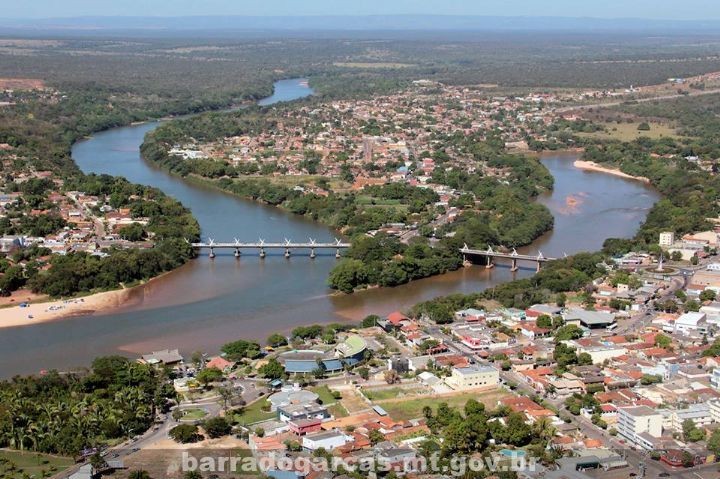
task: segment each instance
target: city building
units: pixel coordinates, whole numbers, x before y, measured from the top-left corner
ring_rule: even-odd
[[[303,436],[302,443],[303,448],[313,451],[322,448],[328,451],[330,451],[336,448],[341,447],[350,442],[352,438],[339,431],[325,431],[327,432],[322,432]]]
[[[715,368],[713,369],[712,374],[710,378],[710,383],[713,388],[717,390],[720,390],[720,368]]]
[[[328,410],[325,406],[318,404],[291,404],[286,406],[281,406],[277,408],[278,415],[279,419],[283,422],[297,421],[307,419],[328,419],[332,417]]]
[[[662,434],[662,430],[663,418],[662,414],[647,406],[630,406],[618,408],[618,417],[617,430],[620,435],[632,443],[646,450],[652,450],[655,444],[654,439],[660,438]]]
[[[681,315],[674,323],[674,332],[686,334],[693,333],[702,333],[706,331],[706,314],[699,312],[689,312]]]
[[[575,324],[590,329],[599,329],[606,328],[616,323],[615,314],[606,312],[594,311],[590,311],[579,308],[569,308],[562,316],[566,324]]]
[[[683,421],[692,420],[696,427],[702,428],[710,425],[713,421],[713,419],[709,404],[691,404],[688,408],[675,410],[670,414],[670,427],[674,430],[680,432],[683,428]]]
[[[674,232],[661,232],[659,235],[659,246],[662,247],[671,247],[675,242],[675,236]]]
[[[491,366],[471,365],[465,367],[457,367],[452,369],[451,376],[446,379],[447,384],[454,389],[468,389],[486,387],[496,387],[499,383],[499,371],[495,368]]]
[[[183,358],[178,349],[172,350],[165,349],[167,350],[155,351],[149,354],[143,355],[139,360],[140,363],[152,365],[166,365],[173,366],[183,362]]]

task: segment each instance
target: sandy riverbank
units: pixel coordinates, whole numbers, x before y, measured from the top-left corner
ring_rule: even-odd
[[[633,180],[640,181],[645,183],[650,184],[650,180],[645,177],[633,176],[625,173],[617,169],[609,168],[601,166],[594,162],[590,161],[576,160],[574,163],[574,167],[582,170],[599,172]]]
[[[125,289],[94,294],[80,298],[28,304],[25,308],[19,305],[0,309],[0,329],[5,328],[37,324],[76,316],[92,314],[98,312],[107,312],[124,304],[128,299],[131,289]]]

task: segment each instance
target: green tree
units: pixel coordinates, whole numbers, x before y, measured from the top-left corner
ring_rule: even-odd
[[[377,315],[372,314],[367,316],[362,320],[361,326],[364,328],[372,327],[377,325],[377,320],[378,322],[381,318]]]
[[[285,372],[284,368],[280,362],[275,358],[271,358],[268,362],[259,368],[259,371],[262,376],[268,379],[279,379],[285,377]]]
[[[699,299],[704,302],[710,301],[714,301],[716,298],[716,294],[715,290],[707,289],[703,291],[699,294]]]
[[[369,433],[368,437],[369,437],[370,441],[373,446],[381,442],[385,441],[385,435],[380,431],[376,429],[372,429]]]
[[[707,442],[707,446],[710,451],[717,456],[720,455],[720,429],[716,429],[711,435]]]
[[[179,443],[184,443],[182,444],[198,442],[201,438],[197,426],[190,424],[182,424],[177,426],[176,426],[169,431],[169,436],[174,440]]]
[[[271,347],[276,348],[287,345],[288,344],[287,339],[286,337],[280,334],[276,333],[274,333],[268,337],[267,342]]]
[[[564,368],[572,364],[577,364],[578,360],[576,353],[576,349],[572,347],[568,346],[563,343],[558,343],[555,347],[553,357],[559,368]]]
[[[133,223],[129,225],[121,228],[118,232],[120,237],[128,241],[135,242],[144,240],[146,237],[146,232],[142,225],[138,223]]]
[[[552,329],[553,323],[552,319],[550,316],[546,315],[542,315],[537,318],[536,323],[537,327],[548,329]]]
[[[657,334],[655,338],[654,344],[658,347],[665,349],[666,349],[670,348],[672,344],[672,340],[669,336],[662,334]]]
[[[198,382],[199,382],[206,388],[212,383],[217,381],[223,378],[223,373],[217,368],[212,367],[210,368],[206,368],[197,373],[196,378]]]
[[[577,326],[573,324],[568,324],[557,329],[554,336],[556,342],[577,339],[581,338],[583,335],[583,330]]]
[[[691,442],[697,442],[705,439],[705,435],[704,431],[698,428],[692,419],[687,419],[683,421],[682,426],[683,436],[686,441]]]
[[[242,340],[238,340],[226,344],[222,346],[221,350],[230,361],[239,361],[245,358],[254,359],[260,356],[261,352],[260,345],[256,342]]]
[[[699,302],[695,300],[689,300],[684,303],[683,307],[684,307],[685,311],[692,312],[698,312],[701,306]]]
[[[352,293],[356,287],[366,284],[367,276],[364,263],[359,260],[347,258],[337,264],[330,273],[328,280],[328,284],[334,289],[347,293]]]
[[[592,356],[588,353],[584,352],[578,355],[578,360],[577,364],[580,366],[588,365],[592,365],[593,363]]]
[[[231,424],[223,417],[215,417],[204,421],[203,426],[210,438],[217,438],[222,437],[227,435],[231,433],[232,428]]]

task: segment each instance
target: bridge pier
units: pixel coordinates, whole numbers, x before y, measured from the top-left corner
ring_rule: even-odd
[[[492,256],[487,256],[487,260],[486,269],[490,269],[494,268],[494,260]]]
[[[290,250],[291,249],[287,248],[285,250],[285,255],[284,253],[285,258],[290,258],[291,255]]]
[[[216,256],[216,255],[213,248],[210,248],[209,257],[210,259],[214,259]]]
[[[264,248],[261,247],[260,250],[259,256],[260,258],[264,258],[266,257],[266,253]]]
[[[312,259],[314,259],[316,257],[316,253],[314,248],[311,248],[310,257]]]
[[[341,257],[340,249],[338,249],[340,248],[336,249],[336,256],[335,254],[336,259],[342,258]]]
[[[537,261],[536,272],[537,273],[539,273],[541,271],[541,267],[542,263],[539,261]]]
[[[235,258],[240,258],[241,254],[241,252],[239,248],[236,248],[234,254]]]
[[[513,259],[512,261],[511,272],[515,272],[518,271],[519,267],[518,269],[517,259]]]

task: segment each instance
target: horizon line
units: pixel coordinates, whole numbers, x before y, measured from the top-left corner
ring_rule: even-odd
[[[472,14],[467,15],[459,14],[427,13],[402,13],[332,14],[300,14],[294,15],[290,14],[280,15],[273,14],[265,15],[261,14],[249,15],[235,14],[225,15],[216,13],[203,15],[195,14],[173,15],[155,15],[151,14],[143,15],[77,15],[40,17],[6,16],[0,16],[0,20],[59,20],[100,18],[104,19],[117,18],[152,18],[163,19],[186,18],[226,18],[230,17],[239,18],[313,18],[336,17],[350,18],[367,17],[432,17],[455,18],[498,18],[537,19],[598,20],[602,21],[625,20],[634,20],[656,22],[678,22],[682,23],[697,22],[720,21],[720,17],[687,19],[628,16],[606,17],[602,16],[574,15],[492,15]]]

